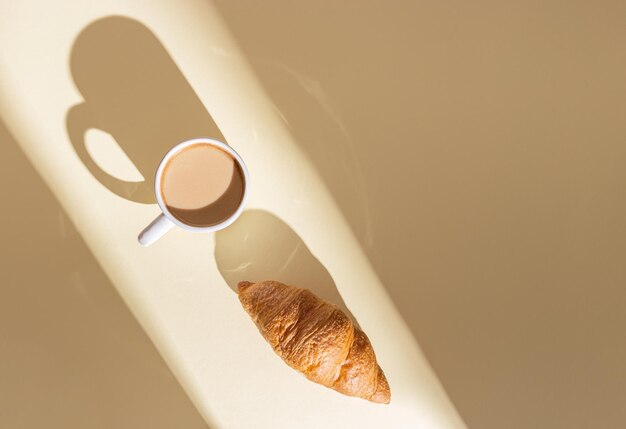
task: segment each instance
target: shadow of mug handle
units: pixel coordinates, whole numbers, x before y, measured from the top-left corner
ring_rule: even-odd
[[[72,107],[68,112],[66,118],[66,125],[69,138],[76,153],[85,166],[98,181],[108,189],[120,197],[144,204],[151,204],[155,203],[154,193],[152,188],[146,180],[139,182],[135,182],[125,181],[113,176],[101,168],[95,161],[87,150],[85,137],[86,133],[89,129],[101,129],[91,122],[93,117],[88,108],[87,104],[83,102]]]

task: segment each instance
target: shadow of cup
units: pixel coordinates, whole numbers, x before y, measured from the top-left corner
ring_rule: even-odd
[[[161,159],[170,148],[182,141],[197,137],[209,137],[225,141],[217,126],[167,51],[154,34],[144,25],[130,18],[111,16],[96,21],[83,30],[76,39],[71,52],[70,67],[74,81],[85,101],[74,106],[69,111],[66,119],[69,138],[79,158],[99,182],[118,196],[140,203],[154,203],[154,173]],[[98,129],[110,134],[146,180],[139,182],[121,180],[108,172],[94,160],[87,150],[85,136],[88,129]]]
[[[216,233],[215,257],[219,271],[231,289],[237,292],[237,284],[241,281],[252,281],[275,280],[283,283],[308,289],[320,297],[334,304],[347,314],[357,324],[341,296],[331,275],[318,259],[313,255],[300,237],[284,222],[274,215],[266,211],[255,209],[245,211],[233,225]]]

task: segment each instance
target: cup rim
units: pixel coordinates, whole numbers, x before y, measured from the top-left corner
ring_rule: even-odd
[[[186,230],[194,232],[203,233],[218,231],[227,227],[233,223],[241,214],[246,204],[248,198],[249,178],[247,167],[240,155],[231,147],[223,142],[212,138],[200,137],[184,141],[174,146],[165,154],[160,163],[155,174],[155,194],[157,202],[163,214],[174,224]],[[244,189],[242,198],[240,203],[236,210],[227,218],[223,221],[214,225],[201,227],[189,225],[179,220],[168,210],[163,198],[161,190],[161,180],[165,167],[173,156],[185,148],[192,145],[204,143],[215,146],[226,152],[233,157],[240,167],[244,177]]]

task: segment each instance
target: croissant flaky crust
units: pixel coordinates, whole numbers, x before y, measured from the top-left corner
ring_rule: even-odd
[[[319,298],[308,290],[288,285],[275,281],[264,281],[259,283],[243,282],[238,283],[239,298],[244,308],[254,321],[262,335],[269,343],[277,354],[290,366],[303,374],[310,380],[331,388],[346,395],[359,397],[378,403],[390,403],[390,389],[384,373],[377,363],[374,351],[367,336],[352,322],[348,316],[334,305]]]

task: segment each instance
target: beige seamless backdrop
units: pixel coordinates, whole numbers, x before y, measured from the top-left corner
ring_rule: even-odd
[[[626,125],[626,2],[618,0],[582,1],[338,1],[296,2],[285,0],[215,1],[288,128],[325,180],[384,284],[470,429],[626,428]]]
[[[59,427],[75,414],[61,404],[85,404],[78,419],[119,427],[176,421],[167,427],[202,427],[199,414],[214,428],[258,427],[440,429],[463,428],[454,407],[470,429],[620,429],[626,426],[626,168],[626,3],[622,0],[574,1],[334,1],[238,0],[43,2],[0,2],[0,113],[30,162],[2,141],[4,173],[25,170],[23,187],[5,187],[3,260],[17,289],[2,285],[0,346],[12,352],[0,356],[0,419],[43,418]],[[284,267],[281,275],[312,284],[347,307],[369,335],[391,383],[393,398],[390,407],[373,407],[316,386],[290,372],[260,338],[229,287],[242,275],[267,275],[267,267]],[[149,187],[151,170],[171,141],[196,136],[199,132],[224,139],[244,156],[253,177],[250,209],[236,226],[217,236],[194,236],[176,230],[150,249],[137,248],[134,235],[156,214]],[[119,156],[103,154],[94,163],[84,141],[96,147],[120,146],[145,182],[122,181],[107,173],[123,166]],[[45,202],[47,229],[71,237],[39,235],[25,228],[37,218],[20,215],[31,194]],[[43,243],[32,255],[22,246],[27,233]],[[64,291],[60,295],[43,288],[36,276],[45,276]],[[232,251],[249,235],[258,246]],[[257,234],[257,225],[263,225],[278,236]],[[57,351],[44,361],[41,346]],[[58,390],[70,373],[75,383]],[[34,326],[46,326],[52,336],[44,336]],[[27,427],[39,427],[34,420],[23,420]],[[128,414],[114,417],[121,406]]]

